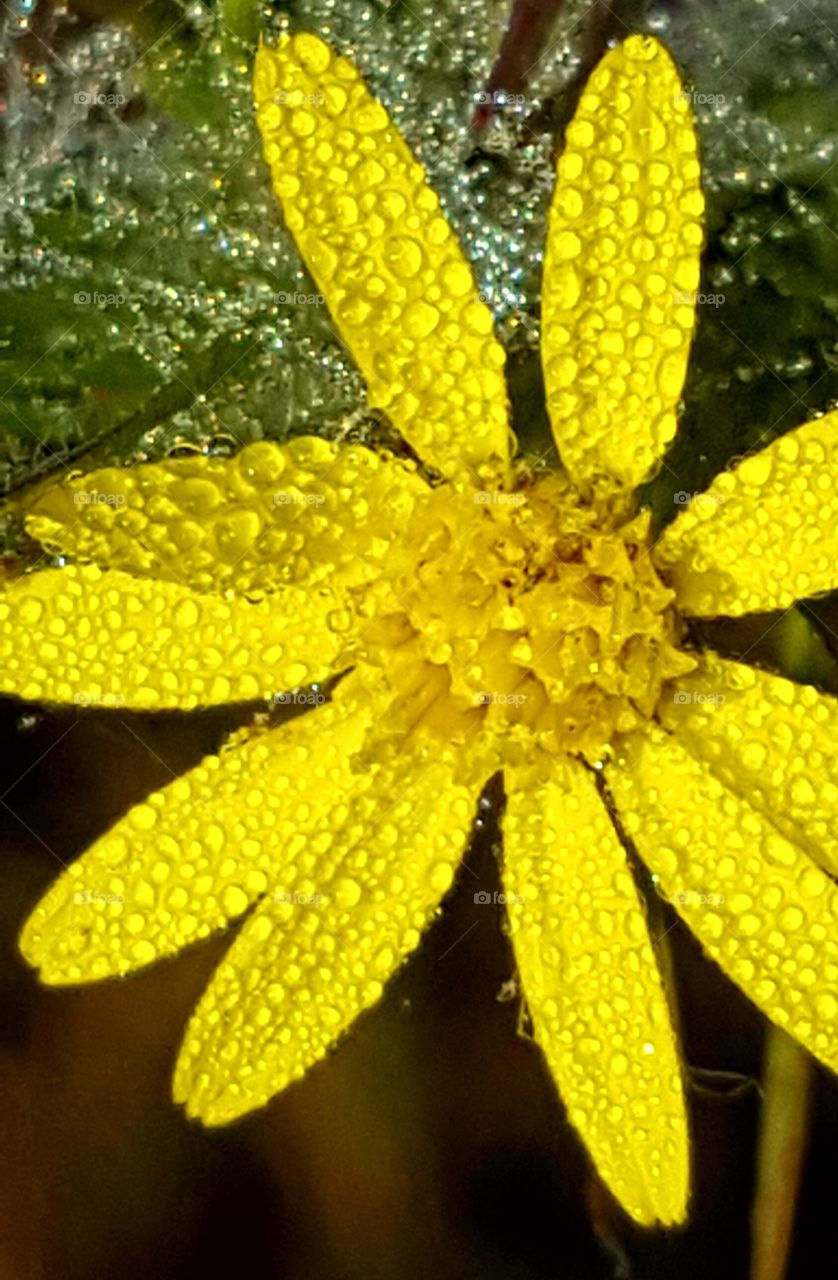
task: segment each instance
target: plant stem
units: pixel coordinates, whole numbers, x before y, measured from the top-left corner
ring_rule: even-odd
[[[811,1073],[811,1062],[807,1053],[779,1028],[769,1025],[765,1049],[764,1094],[757,1154],[757,1185],[751,1214],[752,1248],[750,1280],[784,1280],[793,1234],[796,1206],[807,1142]]]

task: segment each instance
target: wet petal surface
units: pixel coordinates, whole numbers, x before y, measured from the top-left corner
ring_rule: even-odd
[[[509,452],[503,349],[494,337],[491,311],[479,298],[472,272],[425,176],[381,104],[371,96],[354,64],[336,56],[318,37],[307,33],[281,39],[276,48],[262,47],[257,55],[254,88],[265,156],[286,221],[346,343],[367,382],[370,405],[382,409],[426,463],[448,475],[474,479],[483,468],[502,474]]]
[[[372,766],[363,787],[347,805],[339,799],[317,830],[299,842],[296,856],[284,863],[282,878],[245,926],[217,971],[189,1024],[176,1070],[173,1096],[207,1124],[223,1124],[263,1104],[317,1061],[362,1012],[377,1001],[389,976],[415,947],[452,880],[468,843],[478,792],[457,780],[457,755],[444,749],[433,758],[413,759],[409,749],[386,766]]]
[[[564,463],[580,485],[603,473],[621,488],[633,488],[648,475],[675,434],[677,408],[687,370],[702,242],[703,197],[691,111],[676,68],[663,46],[648,37],[632,36],[604,57],[590,78],[568,130],[549,219],[542,294],[542,357],[552,429]]]
[[[220,929],[275,885],[283,867],[292,865],[307,837],[339,799],[351,795],[356,781],[349,763],[366,719],[361,709],[339,710],[332,704],[213,756],[133,808],[60,877],[38,904],[21,932],[21,951],[47,984],[82,983],[134,971]]]
[[[531,782],[524,770],[507,771],[508,808],[504,818],[505,884],[513,944],[535,1033],[574,1125],[578,1128],[603,1178],[631,1215],[644,1224],[680,1222],[685,1215],[689,1180],[687,1123],[674,1033],[644,914],[624,853],[590,772],[570,759],[546,781]]]
[[[71,566],[25,575],[0,594],[0,691],[30,700],[132,709],[185,709],[266,698],[272,694],[329,678],[343,640],[332,624],[339,603],[325,586],[309,592],[291,587],[265,604],[206,596],[174,583],[139,579],[117,570],[103,571],[94,566]]]
[[[830,413],[787,434],[717,477],[705,494],[684,507],[657,544],[653,556],[676,590],[680,610],[698,616],[731,615],[786,608],[796,601],[838,586],[838,413]]]
[[[662,729],[638,736],[623,764],[609,769],[609,781],[623,823],[647,866],[659,877],[659,887],[717,963],[771,1020],[797,1039],[826,1065],[838,1070],[838,887],[807,855],[788,841],[769,820],[727,789],[706,767]]]
[[[358,445],[339,445],[314,437],[299,437],[283,445],[263,441],[248,446],[233,458],[183,457],[128,468],[108,467],[41,490],[31,504],[27,517],[27,531],[51,552],[208,592],[230,589],[240,593],[273,591],[285,586],[328,583],[332,590],[374,580],[390,539],[428,488],[411,467]]]
[[[709,653],[701,654],[699,670],[679,679],[675,688],[659,706],[661,722],[726,785],[769,819],[791,842],[803,848],[833,875],[838,875],[838,835],[835,828],[835,814],[838,803],[838,699],[815,689]]]

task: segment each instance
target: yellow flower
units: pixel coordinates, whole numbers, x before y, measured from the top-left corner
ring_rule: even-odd
[[[568,134],[550,219],[543,289],[543,356],[548,405],[565,471],[552,473],[514,459],[502,373],[504,359],[466,261],[419,166],[352,66],[309,34],[260,51],[255,72],[259,124],[285,217],[378,406],[422,462],[313,438],[251,445],[231,460],[196,457],[83,475],[36,498],[29,531],[72,563],[23,577],[2,597],[2,689],[47,702],[114,702],[160,710],[268,697],[289,689],[319,703],[318,683],[340,675],[328,703],[276,730],[252,730],[132,810],[58,880],[23,927],[21,949],[49,984],[76,983],[127,973],[193,942],[254,907],[192,1017],[175,1071],[174,1096],[207,1124],[225,1123],[260,1105],[307,1070],[379,996],[386,979],[418,943],[465,851],[481,786],[498,769],[505,779],[504,880],[512,938],[536,1036],[574,1123],[611,1190],[641,1223],[681,1221],[688,1198],[688,1133],[677,1049],[645,915],[615,827],[615,811],[660,888],[716,961],[768,1016],[837,1069],[838,867],[837,703],[814,690],[683,645],[683,619],[779,608],[838,584],[838,415],[812,421],[716,479],[703,501],[688,502],[655,545],[631,498],[674,435],[699,279],[702,201],[694,131],[675,68],[659,43],[632,36],[593,73]]]

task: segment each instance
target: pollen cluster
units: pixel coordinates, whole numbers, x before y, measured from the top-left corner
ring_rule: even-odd
[[[438,489],[414,509],[387,575],[392,586],[387,605],[363,633],[360,647],[364,661],[384,667],[390,686],[402,691],[396,707],[401,730],[420,721],[448,735],[487,725],[508,730],[511,723],[531,732],[548,751],[577,753],[593,763],[601,758],[614,736],[632,731],[653,714],[663,682],[693,669],[695,660],[678,650],[677,618],[672,607],[673,594],[656,574],[648,553],[649,516],[645,513],[621,524],[594,502],[586,503],[563,474],[522,475],[511,489],[480,492],[451,485]]]

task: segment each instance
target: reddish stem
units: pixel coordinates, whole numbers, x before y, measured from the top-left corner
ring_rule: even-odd
[[[484,131],[497,109],[495,94],[518,94],[526,85],[530,73],[542,53],[551,29],[565,0],[515,0],[509,22],[497,57],[482,95],[485,100],[476,107],[472,127],[478,132]]]

